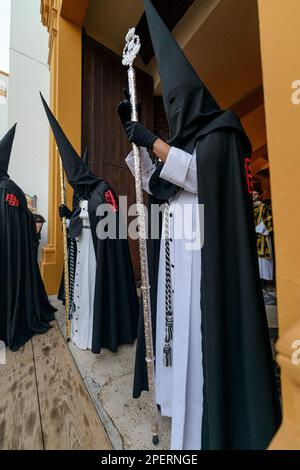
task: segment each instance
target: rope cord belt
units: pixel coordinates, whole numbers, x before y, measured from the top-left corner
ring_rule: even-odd
[[[164,362],[165,367],[172,367],[172,353],[171,342],[173,338],[173,314],[172,293],[171,270],[170,243],[170,207],[167,202],[165,212],[165,343],[163,352]]]
[[[71,238],[70,240],[69,249],[69,307],[69,319],[71,320],[76,309],[74,302],[74,294],[75,274],[75,269],[76,271],[75,263],[76,265],[75,258],[75,243],[76,245],[75,239]]]

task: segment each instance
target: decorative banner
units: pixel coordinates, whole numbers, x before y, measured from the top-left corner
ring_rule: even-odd
[[[250,158],[245,158],[245,166],[246,176],[247,186],[249,194],[252,194],[253,190],[253,180],[251,171]]]

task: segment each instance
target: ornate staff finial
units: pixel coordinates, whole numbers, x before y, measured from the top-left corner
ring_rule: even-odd
[[[125,66],[132,66],[134,61],[140,50],[141,46],[140,40],[139,36],[135,34],[135,28],[133,27],[134,28],[130,28],[126,36],[126,44],[123,53],[123,57],[122,64]]]

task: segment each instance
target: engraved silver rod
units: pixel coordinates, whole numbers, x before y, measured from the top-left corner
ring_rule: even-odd
[[[148,264],[146,226],[146,209],[144,205],[142,181],[142,176],[140,150],[138,146],[133,144],[135,175],[136,201],[138,217],[139,239],[139,247],[141,271],[143,308],[144,324],[146,351],[146,359],[149,392],[150,398],[151,428],[153,444],[157,445],[159,441],[159,430],[155,379],[153,337],[150,292]],[[132,120],[138,122],[136,78],[135,70],[130,62],[128,72],[128,78],[130,99],[132,110]]]

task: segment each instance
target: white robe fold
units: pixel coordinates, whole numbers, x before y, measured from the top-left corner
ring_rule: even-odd
[[[197,181],[196,154],[191,155],[172,146],[160,177],[183,188],[170,201],[170,214],[169,235],[171,240],[170,251],[172,269],[171,277],[173,296],[173,314],[174,324],[173,341],[171,342],[173,361],[172,367],[165,367],[163,363],[163,351],[165,340],[165,242],[162,237],[158,280],[157,307],[156,362],[156,374],[157,402],[160,406],[162,415],[172,417],[171,450],[201,450],[203,390],[202,349],[200,295],[201,269],[201,250],[200,245],[195,249],[191,250],[190,243],[194,242],[196,236],[200,241],[200,222],[197,191]],[[147,151],[142,149],[141,156],[143,184],[144,189],[150,194],[149,182],[155,168]],[[134,162],[132,152],[127,158],[127,164],[134,175]]]
[[[71,338],[73,343],[80,349],[84,350],[92,348],[93,320],[96,268],[96,260],[95,253],[90,225],[88,210],[88,201],[83,201],[80,203],[81,209],[80,217],[83,221],[83,228],[80,236],[76,238],[77,249],[76,266],[74,290],[74,303],[76,308],[71,321]]]

